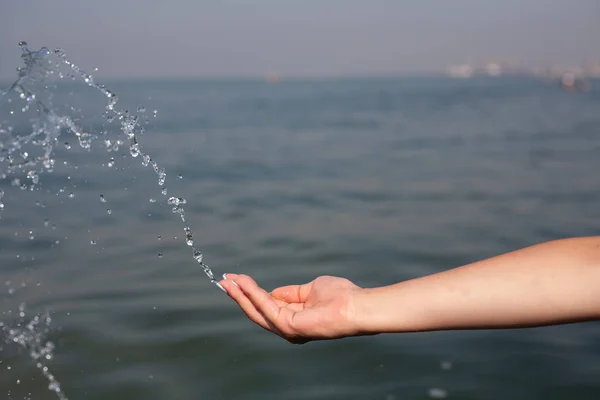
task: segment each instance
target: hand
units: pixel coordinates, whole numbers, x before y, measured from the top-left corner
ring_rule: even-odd
[[[319,277],[307,284],[286,286],[278,288],[269,293],[259,287],[253,279],[246,275],[226,274],[220,283],[230,297],[234,299],[249,318],[258,325],[278,335],[292,343],[301,344],[313,340],[331,339],[357,335],[359,331],[355,319],[354,295],[360,288],[347,279],[328,276]]]

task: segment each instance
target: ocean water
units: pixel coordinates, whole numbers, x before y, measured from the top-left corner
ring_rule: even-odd
[[[566,93],[556,85],[523,78],[453,80],[442,78],[292,80],[274,84],[251,80],[106,82],[126,108],[146,107],[142,145],[167,172],[169,192],[187,198],[186,215],[205,260],[219,276],[224,272],[248,273],[267,289],[286,284],[305,283],[322,274],[344,276],[365,287],[385,285],[454,267],[547,240],[600,233],[600,81],[587,93]],[[0,215],[0,276],[3,322],[13,319],[21,302],[31,314],[49,309],[52,316],[49,337],[56,346],[50,366],[68,399],[384,399],[597,399],[600,395],[600,324],[592,323],[519,330],[441,332],[389,335],[292,345],[252,324],[229,298],[213,286],[190,256],[182,226],[160,193],[155,174],[130,157],[127,146],[109,154],[99,142],[88,151],[79,147],[75,137],[64,137],[56,148],[57,171],[41,176],[37,190],[21,190],[6,180],[0,182],[5,206]],[[26,351],[7,342],[0,353],[0,396],[9,399],[56,399]],[[53,101],[93,133],[103,129],[102,109],[89,88],[56,88],[56,98],[69,94],[70,102]]]

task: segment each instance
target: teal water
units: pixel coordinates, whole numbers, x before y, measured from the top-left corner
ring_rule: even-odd
[[[139,141],[167,171],[169,191],[187,198],[186,216],[207,262],[217,273],[233,272],[250,274],[267,288],[306,281],[325,274],[344,276],[361,286],[383,285],[447,269],[535,243],[568,236],[600,234],[600,82],[588,93],[565,93],[556,86],[527,79],[492,79],[399,78],[283,82],[274,86],[260,81],[167,81],[106,83],[119,95],[121,108],[146,106],[147,123]],[[72,137],[57,145],[57,160],[68,161],[42,177],[37,191],[20,190],[1,180],[5,192],[0,223],[0,283],[6,282],[2,302],[4,320],[23,302],[31,312],[52,310],[51,339],[56,345],[51,367],[69,399],[419,399],[447,397],[453,399],[596,399],[600,392],[600,324],[594,323],[522,330],[424,333],[357,338],[293,346],[251,324],[227,297],[214,287],[190,257],[181,224],[161,198],[155,174],[130,157],[127,146],[109,154],[97,142],[90,151],[80,148]],[[0,393],[8,398],[54,399],[44,379],[25,352],[7,343],[0,353]],[[85,89],[65,87],[55,93],[75,97],[73,114],[90,132],[103,129],[102,109]]]

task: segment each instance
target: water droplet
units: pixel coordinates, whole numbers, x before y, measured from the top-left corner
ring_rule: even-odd
[[[50,220],[46,219],[44,221],[44,227],[47,227],[45,228],[49,227],[49,221]]]
[[[166,174],[165,170],[161,168],[161,169],[158,170],[158,182],[159,186],[164,186],[166,178]]]
[[[162,253],[158,253],[158,257],[161,258],[163,258],[163,254]]]
[[[203,255],[200,251],[196,250],[194,250],[194,254],[193,257],[198,263],[202,263]]]
[[[168,192],[167,193],[167,188],[164,188],[161,190],[161,194],[166,196]]]
[[[111,209],[107,209],[106,211],[109,215],[112,214],[112,210]]]
[[[32,170],[27,173],[27,178],[31,180],[34,185],[38,183],[39,181],[39,177],[36,171]]]
[[[429,397],[435,399],[443,399],[447,397],[448,395],[447,391],[443,389],[437,388],[430,388],[428,392]]]
[[[100,195],[100,200],[102,203],[106,203],[106,200],[103,194]]]
[[[91,245],[95,245],[98,243],[94,240],[91,240],[90,243]]]
[[[178,177],[179,179],[183,179],[183,178],[182,174],[179,174]]]
[[[69,193],[68,197],[70,198],[74,198],[75,196],[76,195],[72,192],[70,193]]]
[[[452,367],[452,363],[449,361],[443,361],[440,363],[440,367],[444,370],[450,370]]]
[[[149,201],[151,203],[155,203],[156,201],[156,199],[152,198],[150,198]]]
[[[139,144],[135,143],[132,143],[130,146],[130,153],[132,157],[138,157],[140,153],[140,151]]]
[[[51,381],[48,386],[48,389],[57,393],[61,391],[59,383],[55,381]],[[43,367],[46,368],[48,367]]]
[[[158,235],[158,240],[161,240],[162,238],[162,236],[160,235]]]
[[[64,145],[67,150],[71,149],[71,145],[67,142],[65,142]]]
[[[184,198],[176,197],[170,197],[168,200],[168,204],[176,206],[176,207],[182,205],[186,204],[187,202]]]

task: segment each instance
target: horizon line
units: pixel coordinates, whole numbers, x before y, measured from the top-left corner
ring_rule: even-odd
[[[167,81],[241,81],[263,82],[275,84],[279,83],[299,81],[321,81],[354,80],[375,79],[379,80],[390,79],[413,78],[439,78],[460,79],[451,76],[443,71],[423,71],[421,72],[411,72],[360,74],[325,74],[319,75],[305,74],[294,74],[290,75],[280,74],[276,74],[276,78],[270,77],[269,73],[262,75],[249,74],[231,75],[190,75],[174,76],[164,75],[142,76],[112,76],[102,77],[98,75],[92,75],[96,83],[106,82],[121,83],[126,81],[130,82]],[[495,77],[489,77],[485,75],[475,75],[469,79],[487,78],[500,79],[508,77],[534,77],[533,75],[523,74],[508,74]],[[18,78],[9,79],[11,78],[0,77],[0,86],[6,85],[10,85]]]

